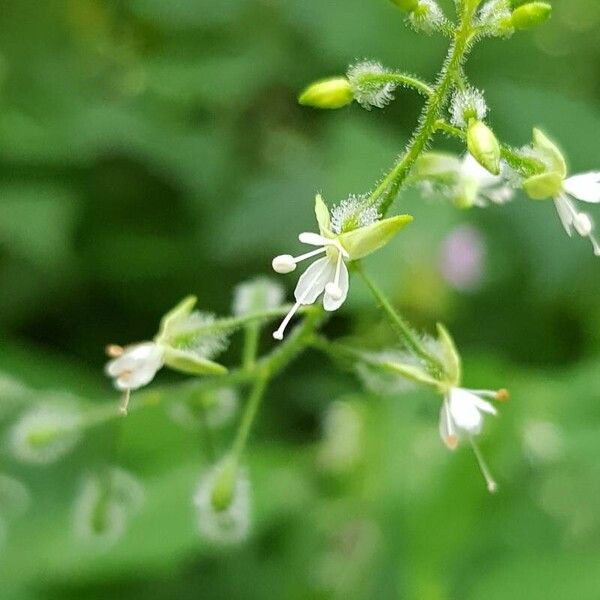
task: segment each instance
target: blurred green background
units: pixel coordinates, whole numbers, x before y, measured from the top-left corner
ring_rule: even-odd
[[[594,600],[600,597],[600,281],[597,262],[585,240],[566,238],[551,205],[518,200],[507,207],[461,212],[409,190],[395,206],[417,219],[393,244],[366,261],[366,266],[417,326],[431,332],[437,319],[446,322],[463,352],[468,387],[509,387],[513,398],[487,426],[482,446],[501,487],[497,496],[488,496],[468,447],[449,454],[438,440],[439,399],[425,392],[364,394],[357,378],[309,352],[269,388],[246,460],[252,485],[253,530],[245,544],[222,548],[208,543],[198,534],[192,495],[207,462],[202,431],[180,427],[169,415],[169,398],[122,421],[116,450],[114,422],[89,431],[75,451],[53,466],[18,463],[3,444],[1,472],[25,483],[33,500],[27,514],[8,521],[0,556],[0,597],[14,599],[206,599],[402,598],[423,600],[528,598]],[[2,426],[5,432],[27,406],[7,400],[17,384],[32,389],[28,403],[67,393],[85,402],[116,403],[117,397],[102,373],[104,344],[150,338],[161,315],[186,293],[198,294],[202,308],[227,315],[236,283],[269,271],[272,255],[297,250],[296,233],[311,229],[313,193],[320,190],[331,205],[350,193],[366,192],[399,153],[413,128],[422,100],[403,90],[386,110],[367,112],[356,106],[331,113],[297,107],[295,93],[314,78],[341,73],[354,60],[369,57],[433,80],[445,53],[446,40],[418,36],[404,26],[402,16],[387,0],[113,0],[4,0],[0,22],[0,383]],[[575,172],[599,168],[600,10],[597,0],[556,0],[553,19],[541,29],[478,46],[466,68],[473,83],[485,89],[495,130],[506,143],[527,144],[534,124],[560,141]],[[73,535],[72,515],[82,473],[108,458],[138,476],[146,488],[146,504],[114,547],[102,552],[82,546]],[[348,335],[370,347],[388,346],[394,341],[360,281],[353,283],[350,299],[325,331],[332,336]],[[449,237],[465,231],[479,241],[479,273],[468,285],[453,285],[444,268]],[[231,439],[235,422],[214,434],[220,449]],[[331,419],[331,407],[343,406],[349,419]],[[240,352],[235,342],[224,360],[234,364]],[[183,378],[162,373],[158,385]],[[282,278],[290,295],[294,277]]]

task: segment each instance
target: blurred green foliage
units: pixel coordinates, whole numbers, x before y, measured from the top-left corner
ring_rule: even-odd
[[[111,451],[114,423],[92,430],[74,454],[52,467],[22,467],[4,451],[2,470],[27,483],[34,501],[27,516],[10,523],[0,562],[1,598],[48,600],[117,598],[226,598],[597,599],[600,595],[600,513],[596,502],[600,493],[600,320],[598,263],[585,242],[566,238],[550,206],[519,200],[508,207],[463,213],[410,191],[396,204],[416,221],[388,248],[367,261],[367,267],[417,325],[431,331],[435,320],[445,320],[465,354],[466,385],[511,388],[512,400],[487,430],[483,448],[495,470],[502,492],[489,498],[467,449],[449,455],[437,438],[438,400],[425,393],[380,397],[365,395],[351,373],[338,373],[314,353],[306,356],[269,389],[248,458],[253,490],[254,533],[247,543],[233,550],[210,547],[197,534],[191,495],[206,464],[201,433],[180,428],[166,415],[170,397],[122,422],[119,447]],[[203,308],[227,315],[234,284],[269,269],[272,255],[289,251],[297,233],[311,227],[313,194],[319,190],[331,204],[350,193],[367,191],[398,154],[413,128],[422,100],[405,91],[385,111],[362,112],[358,106],[327,114],[297,107],[295,95],[310,80],[343,72],[351,61],[368,56],[433,79],[445,52],[445,40],[417,36],[403,25],[401,15],[387,0],[221,0],[48,0],[5,0],[0,29],[0,367],[5,376],[30,386],[39,400],[56,390],[100,403],[116,400],[101,370],[105,343],[149,338],[161,314],[187,293],[197,293]],[[479,46],[466,68],[474,83],[486,90],[493,126],[501,139],[516,146],[529,142],[532,125],[540,125],[562,143],[574,172],[599,168],[600,10],[597,0],[556,1],[553,19],[539,30]],[[147,504],[115,549],[101,554],[79,548],[71,533],[71,510],[81,473],[108,457],[139,475],[147,488]],[[469,294],[451,289],[439,268],[443,240],[459,223],[477,226],[487,246],[483,282]],[[358,281],[348,302],[326,331],[375,346],[391,344],[388,328]],[[323,461],[322,418],[337,398],[349,403],[359,424],[358,454],[340,468]],[[7,427],[23,407],[9,403],[0,413]]]

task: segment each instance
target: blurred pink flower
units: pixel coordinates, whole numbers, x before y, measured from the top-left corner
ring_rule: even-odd
[[[483,276],[486,251],[485,244],[481,235],[477,229],[470,225],[461,225],[450,232],[442,242],[440,254],[440,269],[443,276],[450,286],[461,291],[470,291],[479,287]]]

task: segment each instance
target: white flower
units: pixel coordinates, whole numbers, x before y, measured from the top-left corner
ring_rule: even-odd
[[[508,185],[505,174],[494,175],[480,165],[470,153],[466,153],[460,163],[459,180],[456,191],[457,202],[472,206],[484,207],[490,203],[499,205],[504,204],[512,199],[515,191]],[[502,169],[506,170],[506,166],[502,165]]]
[[[458,445],[461,435],[466,435],[471,443],[490,492],[496,491],[497,485],[491,476],[478,448],[472,437],[479,435],[482,429],[484,414],[496,415],[497,411],[493,405],[483,398],[502,400],[507,398],[506,390],[493,391],[485,390],[472,390],[459,387],[450,387],[445,396],[440,413],[439,430],[442,440],[449,449],[454,450]]]
[[[138,389],[146,385],[152,381],[157,372],[163,365],[164,350],[160,345],[154,342],[143,342],[122,348],[118,346],[109,346],[108,353],[115,358],[108,362],[105,368],[106,374],[111,377],[116,388],[124,392],[124,400],[120,407],[121,414],[126,414],[130,391]]]
[[[265,277],[258,277],[242,283],[237,286],[234,291],[233,312],[236,316],[244,315],[254,312],[265,311],[277,308],[282,304],[284,293],[281,285],[269,278]]]
[[[574,229],[581,237],[587,237],[591,242],[596,256],[600,256],[600,244],[594,233],[594,222],[587,213],[578,211],[573,199],[591,203],[600,203],[600,172],[590,172],[569,177],[563,181],[561,193],[554,197],[555,206],[562,224],[567,234],[571,236]]]
[[[288,273],[294,271],[298,262],[325,253],[325,256],[314,261],[306,270],[299,279],[294,293],[296,302],[272,336],[276,339],[281,340],[285,329],[293,316],[300,306],[314,304],[323,293],[323,306],[326,311],[334,311],[342,305],[347,296],[349,285],[349,278],[345,260],[350,257],[337,239],[328,238],[316,233],[304,232],[299,235],[300,242],[314,246],[319,246],[319,248],[296,257],[289,255],[281,255],[274,258],[272,262],[273,269],[279,273]]]

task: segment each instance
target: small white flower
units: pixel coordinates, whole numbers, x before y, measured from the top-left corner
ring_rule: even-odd
[[[28,411],[14,424],[9,433],[9,445],[13,455],[19,460],[27,463],[47,464],[57,461],[71,450],[80,439],[81,414],[75,405],[69,406],[58,404],[44,404],[36,407]]]
[[[279,273],[288,273],[294,271],[298,262],[325,253],[325,256],[314,261],[306,270],[299,279],[294,293],[296,302],[272,336],[280,341],[289,322],[300,306],[314,304],[323,293],[323,306],[326,311],[334,311],[342,305],[347,296],[349,285],[348,270],[344,260],[350,257],[337,239],[327,238],[319,234],[308,232],[299,234],[299,241],[320,248],[295,257],[288,255],[281,255],[274,258],[272,262],[273,269]]]
[[[594,233],[594,224],[592,219],[587,213],[578,211],[573,198],[588,203],[600,203],[600,172],[590,172],[569,177],[563,181],[562,190],[554,199],[555,206],[563,227],[570,237],[575,230],[581,237],[587,237],[592,244],[595,256],[600,256],[600,244]]]
[[[466,435],[471,443],[490,492],[496,491],[497,487],[472,437],[481,434],[484,414],[496,415],[497,411],[493,405],[483,398],[502,400],[507,399],[507,392],[503,390],[496,391],[482,390],[473,390],[457,387],[450,387],[446,394],[441,408],[439,426],[440,436],[447,447],[452,450],[456,449],[462,435]]]
[[[238,316],[244,315],[252,312],[265,311],[279,307],[282,303],[284,295],[282,286],[278,283],[266,277],[258,277],[249,281],[240,284],[235,288],[233,306],[233,313]]]
[[[154,342],[143,342],[122,348],[112,345],[108,349],[109,354],[114,357],[105,367],[106,374],[113,379],[113,383],[117,389],[124,392],[124,400],[120,407],[121,413],[126,415],[130,392],[149,384],[163,365],[164,350],[160,345]]]
[[[393,92],[397,86],[394,82],[377,80],[378,76],[384,76],[387,72],[385,68],[379,63],[372,61],[363,61],[352,65],[348,70],[347,75],[355,100],[369,111],[373,107],[382,108],[393,100]]]
[[[198,526],[201,534],[211,542],[223,544],[232,544],[239,543],[248,537],[250,530],[250,483],[245,472],[238,469],[235,478],[232,498],[227,507],[221,510],[216,509],[213,502],[213,492],[218,479],[223,472],[224,465],[217,465],[207,472],[201,479],[194,497],[194,503],[198,512]]]
[[[464,90],[457,90],[453,95],[450,108],[451,118],[452,124],[459,128],[463,128],[467,126],[470,119],[474,119],[482,121],[487,115],[488,109],[482,92],[474,88],[470,87]]]
[[[466,204],[485,208],[489,203],[501,205],[510,201],[514,195],[514,189],[508,186],[506,172],[507,168],[503,163],[501,175],[494,175],[480,165],[470,153],[466,153],[461,162],[459,172],[459,180],[455,192],[455,196]]]

